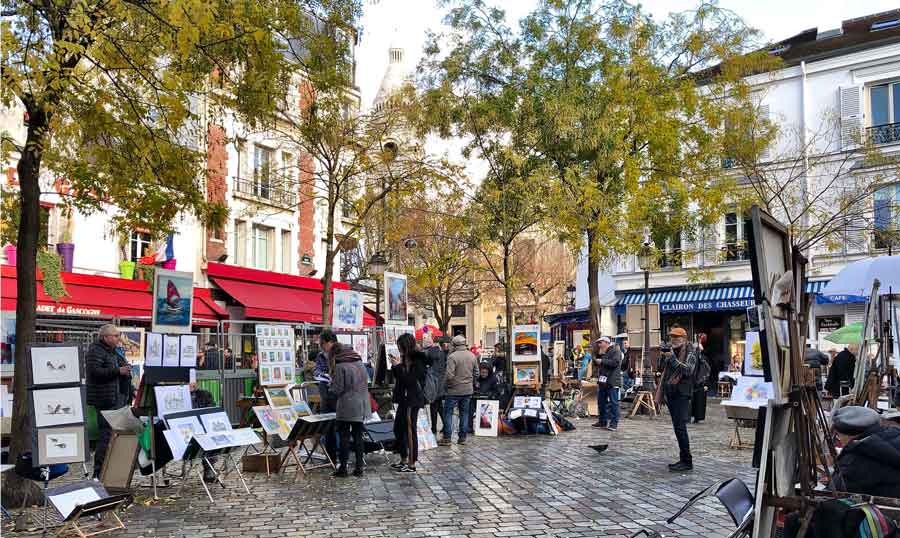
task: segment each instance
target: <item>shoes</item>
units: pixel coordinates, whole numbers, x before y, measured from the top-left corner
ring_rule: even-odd
[[[216,482],[216,476],[211,474],[204,474],[203,479],[205,483],[211,484]]]
[[[398,462],[390,465],[390,469],[398,470],[407,465],[403,462]]]
[[[348,476],[348,472],[346,468],[347,467],[341,466],[331,474],[334,477],[346,477]]]
[[[363,468],[358,466],[354,470],[352,474],[356,477],[362,477],[364,474]]]
[[[437,444],[440,446],[450,446],[453,442],[449,439],[443,438],[439,440]]]
[[[606,428],[608,431],[615,432],[617,431],[617,426],[612,426],[612,425]]]
[[[466,443],[466,439],[464,438],[459,438],[457,442],[458,445],[463,445]]]
[[[599,428],[607,428],[608,426],[607,424],[599,422],[592,424],[592,427]]]
[[[668,464],[668,468],[671,470],[675,467],[679,465],[681,463],[680,459],[679,461],[674,463]]]
[[[588,445],[588,447],[594,450],[599,453],[603,453],[607,450],[608,446],[607,444],[599,444],[597,445]]]
[[[670,472],[681,472],[692,471],[693,467],[692,463],[682,462],[677,463],[669,466]]]
[[[416,473],[416,469],[415,467],[411,467],[407,465],[405,465],[398,471],[401,473]]]

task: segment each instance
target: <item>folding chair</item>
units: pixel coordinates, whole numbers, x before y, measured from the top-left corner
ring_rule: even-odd
[[[709,496],[714,496],[721,502],[728,512],[736,526],[736,530],[729,536],[739,536],[748,529],[752,527],[754,516],[754,497],[742,480],[733,478],[715,483],[694,495],[677,513],[667,519],[667,523],[671,524],[683,513],[702,498]]]
[[[365,423],[363,435],[365,440],[379,446],[381,454],[388,463],[390,460],[387,455],[387,450],[384,443],[392,443],[396,440],[393,432],[394,424],[394,420],[386,420],[377,422]]]

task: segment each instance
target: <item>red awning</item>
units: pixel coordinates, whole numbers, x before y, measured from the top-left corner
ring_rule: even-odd
[[[321,293],[324,288],[320,280],[312,278],[239,267],[225,264],[210,262],[207,268],[209,278],[237,302],[244,306],[246,317],[250,318],[313,323],[322,323],[321,308]],[[375,326],[374,316],[364,311],[364,326]],[[334,282],[332,286],[336,289],[349,289],[349,284],[342,282]]]
[[[38,275],[37,293],[38,297],[37,313],[73,316],[108,318],[116,317],[127,318],[151,318],[152,300],[148,282],[141,280],[130,280],[75,273],[61,273],[68,295],[57,302],[45,294],[40,283],[42,276]],[[194,318],[204,320],[194,324],[205,325],[228,316],[226,312],[213,302],[208,289],[194,287]],[[0,271],[2,278],[2,299],[0,309],[7,311],[16,311],[17,285],[16,270],[14,266],[4,265]]]

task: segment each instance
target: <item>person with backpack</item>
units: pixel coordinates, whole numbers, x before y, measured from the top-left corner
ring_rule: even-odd
[[[405,333],[396,340],[401,358],[391,357],[394,380],[393,401],[398,404],[394,425],[395,443],[401,459],[390,467],[402,473],[415,473],[418,456],[418,436],[417,432],[418,414],[425,403],[424,387],[426,383],[427,372],[425,354],[417,350],[415,339],[411,334]]]
[[[671,417],[673,428],[679,447],[679,461],[668,466],[671,472],[691,471],[693,468],[687,426],[690,416],[691,397],[693,392],[695,375],[700,354],[696,348],[688,342],[686,330],[674,325],[669,332],[670,341],[668,349],[661,347],[659,363],[663,369],[662,378],[662,388]]]
[[[425,363],[428,369],[426,381],[425,394],[429,409],[432,434],[437,435],[437,418],[443,414],[444,396],[446,389],[445,380],[447,364],[447,354],[438,344],[434,343],[431,334],[425,333],[422,337],[422,350],[425,355]],[[434,384],[434,393],[430,394],[429,384]]]
[[[697,348],[699,355],[694,377],[694,385],[691,402],[691,417],[696,425],[705,420],[707,401],[707,384],[709,379],[711,366],[704,351],[707,335],[701,332],[698,336],[698,343]]]

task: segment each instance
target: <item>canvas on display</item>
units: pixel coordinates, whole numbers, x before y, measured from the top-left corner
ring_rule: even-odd
[[[540,362],[540,327],[537,325],[520,325],[513,327],[513,345],[512,362]]]
[[[337,340],[340,344],[349,348],[352,348],[352,335],[345,333],[340,333],[335,336],[337,336]]]
[[[163,335],[158,333],[151,333],[146,334],[145,338],[146,342],[145,355],[145,366],[150,367],[161,367],[163,358]]]
[[[261,441],[258,435],[253,429],[248,427],[249,428],[243,428],[231,430],[229,434],[232,440],[233,446],[245,446],[254,445],[260,443]]]
[[[289,434],[289,430],[287,429],[287,425],[280,414],[275,411],[269,406],[253,406],[253,412],[259,421],[261,426],[266,433],[270,435],[285,435]]]
[[[541,409],[541,401],[542,401],[541,397],[525,397],[524,407],[534,409]]]
[[[408,285],[406,275],[388,272],[384,272],[384,279],[385,323],[395,325],[404,325],[408,324]]]
[[[299,418],[291,405],[286,407],[272,408],[277,418],[284,426],[284,432],[277,434],[283,439],[287,439],[291,431]]]
[[[233,440],[230,435],[230,432],[226,433],[219,432],[217,433],[208,433],[195,435],[194,438],[203,450],[207,452],[227,448],[233,446]]]
[[[198,364],[198,335],[182,335],[180,338],[180,367],[197,368]]]
[[[30,396],[32,403],[34,425],[38,428],[53,426],[80,424],[84,423],[85,392],[82,386],[30,390]]]
[[[162,366],[167,367],[179,367],[180,351],[180,341],[178,336],[163,335],[163,353]]]
[[[67,463],[81,463],[86,461],[86,438],[85,427],[82,425],[41,428],[36,429],[37,453],[37,465],[41,466]]]
[[[363,325],[363,301],[361,293],[356,291],[335,289],[333,292],[333,297],[334,301],[332,315],[332,327],[339,328],[360,329]]]
[[[364,334],[356,334],[352,336],[352,346],[355,351],[359,354],[362,359],[363,363],[369,363],[368,350],[368,336]]]
[[[534,386],[540,384],[540,363],[517,363],[513,365],[514,385],[521,386]]]
[[[119,327],[121,345],[125,351],[125,358],[131,364],[140,364],[144,362],[144,339],[145,329],[138,327]]]
[[[296,415],[300,417],[308,416],[312,414],[311,408],[307,402],[303,400],[297,400],[295,399],[292,407]]]
[[[193,304],[193,272],[180,272],[157,268],[154,275],[152,314],[151,326],[153,332],[162,333],[190,333]]]
[[[86,480],[76,483],[58,487],[47,490],[46,495],[49,502],[57,511],[63,520],[67,519],[75,510],[79,506],[88,504],[95,501],[107,498],[109,495],[101,483],[93,480]]]
[[[159,417],[165,417],[165,415],[191,410],[192,408],[189,385],[156,385],[154,389],[156,399],[157,411]]]
[[[255,329],[257,348],[260,363],[259,374],[260,384],[264,386],[292,384],[295,380],[295,335],[292,327],[281,325],[270,325],[258,324]]]
[[[204,428],[207,433],[214,433],[227,432],[232,430],[231,422],[226,412],[222,411],[210,413],[200,415],[200,420]]]
[[[499,408],[499,400],[477,400],[475,410],[475,436],[485,436],[496,437],[498,434]]]
[[[759,332],[753,331],[745,332],[744,367],[745,375],[754,376],[763,376],[762,355],[762,351]]]
[[[267,400],[272,408],[279,408],[293,405],[293,402],[290,396],[288,388],[273,387],[269,387],[264,389]]]
[[[32,386],[46,386],[81,382],[82,376],[80,347],[72,345],[49,345],[33,344],[28,347],[30,354],[30,377]]]

